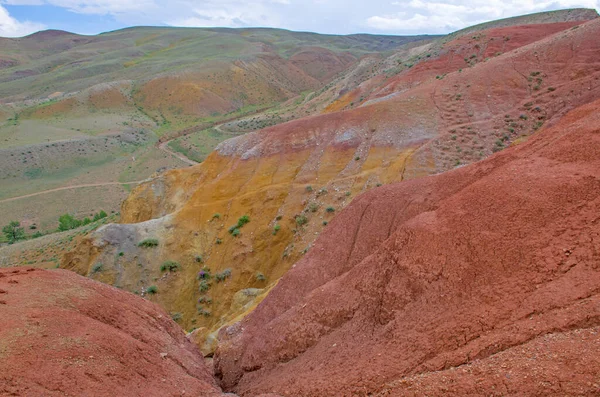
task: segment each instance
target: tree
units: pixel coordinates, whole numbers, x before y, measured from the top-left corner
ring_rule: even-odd
[[[25,239],[25,232],[23,227],[20,227],[20,222],[16,221],[11,221],[8,225],[4,226],[2,230],[7,239],[11,244],[21,239]]]
[[[59,217],[59,230],[62,231],[70,230],[78,227],[81,226],[81,221],[76,219],[72,215],[68,214],[65,214]]]
[[[101,212],[95,214],[93,218],[93,221],[97,221],[101,219],[106,218],[108,216],[106,212],[103,210],[99,211]]]

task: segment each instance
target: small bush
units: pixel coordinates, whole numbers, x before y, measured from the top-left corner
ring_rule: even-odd
[[[335,212],[335,208],[333,207],[327,207],[326,210],[326,212],[333,213],[331,212]]]
[[[240,230],[236,228],[232,233],[233,236],[235,237],[239,236],[241,232],[240,231]]]
[[[313,213],[317,211],[319,207],[320,206],[316,203],[312,202],[311,204],[310,202],[308,209],[311,211],[309,212],[313,212]]]
[[[306,185],[305,191],[308,192],[312,192],[313,190],[312,186],[308,185],[307,187]]]
[[[204,279],[209,280],[212,278],[211,272],[209,268],[205,267],[198,273],[197,279],[200,280]]]
[[[173,272],[177,271],[180,267],[179,263],[174,261],[165,261],[161,266],[160,270],[164,272],[165,271]]]
[[[297,215],[295,219],[297,225],[301,226],[306,224],[307,222],[308,224],[308,219],[306,216],[302,215]]]
[[[281,228],[282,227],[278,224],[276,224],[273,229],[273,235],[276,235],[277,233]]]
[[[145,239],[138,243],[138,247],[142,247],[147,248],[155,247],[159,245],[159,241],[156,239]]]
[[[240,228],[244,226],[246,224],[250,222],[250,219],[248,215],[244,215],[238,219],[237,227],[238,226]]]
[[[181,314],[183,313],[177,312],[171,314],[171,317],[173,321],[178,322],[182,319],[183,315]]]
[[[324,221],[322,222],[323,226],[324,226],[328,225],[328,221]]]
[[[204,261],[203,257],[201,256],[203,255],[196,255],[195,257],[195,261],[198,263],[203,263]]]
[[[198,299],[198,303],[203,303],[210,304],[212,303],[212,299],[209,297],[205,295],[203,296],[202,296]]]
[[[122,251],[118,253],[119,258],[120,257],[123,257],[124,256],[124,252]]]
[[[158,291],[157,287],[154,285],[147,287],[146,292],[149,294],[156,294]]]
[[[226,279],[231,277],[232,273],[231,269],[226,269],[219,273],[216,273],[215,275],[215,279],[218,283],[226,280]]]
[[[263,273],[259,272],[257,272],[256,275],[256,280],[260,282],[266,281],[266,278]]]
[[[198,310],[198,314],[202,315],[206,317],[209,317],[211,314],[212,313],[208,310],[204,309],[201,307],[199,307]]]
[[[222,239],[218,238],[216,240],[216,244],[222,244]]]
[[[212,219],[219,219],[221,218],[221,214],[219,213],[215,213],[214,215],[213,213]]]
[[[199,291],[201,292],[205,292],[209,290],[211,286],[211,283],[207,280],[201,280],[199,284]]]
[[[103,265],[102,263],[98,263],[94,265],[92,269],[92,274],[94,274],[103,270]]]

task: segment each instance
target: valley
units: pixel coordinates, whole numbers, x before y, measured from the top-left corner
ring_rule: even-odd
[[[134,28],[88,37],[50,30],[20,39],[0,39],[5,68],[0,69],[3,124],[0,128],[0,222],[19,221],[28,237],[39,229],[43,235],[0,246],[0,307],[28,313],[24,321],[8,315],[12,323],[0,336],[17,347],[0,344],[0,352],[23,368],[27,340],[15,330],[30,327],[40,350],[59,360],[100,354],[107,367],[86,359],[82,370],[62,364],[51,370],[57,376],[84,380],[57,385],[33,372],[4,369],[0,392],[25,395],[28,389],[74,393],[93,386],[108,391],[110,385],[139,394],[277,396],[597,395],[599,362],[600,164],[600,18],[595,10],[573,9],[509,18],[467,28],[445,36],[321,35],[273,29],[224,29]],[[87,325],[58,327],[43,317],[44,300],[32,294],[37,289],[49,296],[48,310],[67,321],[101,325],[128,354],[112,350],[98,332],[86,333]],[[57,233],[58,217],[67,213],[88,221]],[[53,350],[70,338],[87,341],[76,347]],[[168,381],[145,384],[151,370]],[[39,359],[33,363],[44,372],[47,364]]]

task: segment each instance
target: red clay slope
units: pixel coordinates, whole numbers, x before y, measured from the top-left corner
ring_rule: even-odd
[[[215,368],[224,388],[246,396],[267,392],[293,396],[406,395],[600,395],[600,347],[600,103],[596,101],[570,112],[553,127],[535,134],[528,142],[501,152],[484,161],[443,174],[374,189],[362,195],[333,220],[308,254],[290,270],[254,312],[237,324],[220,330],[221,344],[215,356]]]
[[[7,396],[221,396],[198,350],[186,339],[182,330],[157,305],[133,295],[63,270],[50,271],[20,268],[16,270],[0,268],[0,395]]]

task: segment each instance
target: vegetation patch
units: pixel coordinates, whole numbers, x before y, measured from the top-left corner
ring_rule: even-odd
[[[159,245],[159,241],[156,239],[151,238],[149,239],[145,239],[138,243],[139,248],[140,247],[149,248],[155,247]]]

